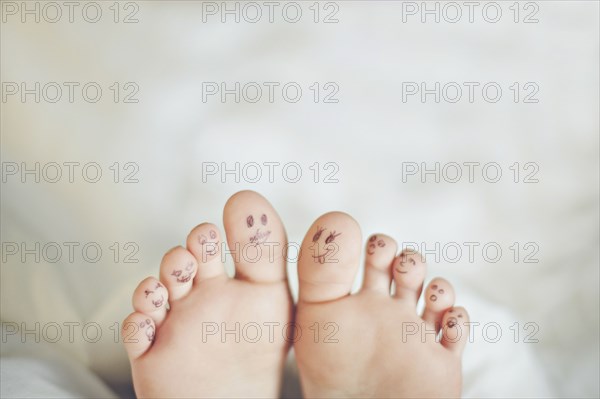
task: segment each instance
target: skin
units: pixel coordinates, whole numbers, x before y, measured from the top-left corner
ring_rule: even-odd
[[[137,397],[185,398],[190,397],[279,397],[284,365],[291,343],[282,327],[292,321],[293,310],[291,297],[287,282],[285,258],[282,249],[287,247],[287,238],[282,223],[272,206],[257,193],[245,191],[236,194],[227,202],[224,212],[224,223],[229,250],[236,251],[233,255],[236,271],[235,278],[230,278],[225,272],[223,261],[223,240],[216,226],[207,222],[192,229],[187,239],[187,248],[176,247],[166,253],[160,265],[160,282],[169,306],[168,313],[166,301],[158,310],[152,300],[157,293],[146,294],[148,287],[156,287],[158,281],[151,277],[142,281],[134,293],[133,304],[136,310],[123,323],[122,338],[130,358],[134,387]]]
[[[285,253],[263,257],[271,244],[285,244],[287,240],[280,220],[268,202],[254,192],[242,192],[233,196],[225,206],[224,221],[229,248],[260,250],[263,256],[250,259],[234,252],[236,276],[233,280],[224,273],[220,247],[207,249],[206,236],[216,243],[222,241],[213,224],[202,224],[193,229],[187,240],[187,248],[177,247],[166,253],[161,264],[161,288],[153,277],[143,280],[135,291],[133,304],[136,311],[125,320],[122,335],[130,358],[136,394],[141,397],[274,397],[279,395],[283,369],[290,342],[294,341],[303,392],[306,397],[458,397],[461,389],[461,354],[468,335],[458,333],[452,341],[449,332],[466,331],[467,312],[454,306],[454,293],[451,284],[437,277],[426,287],[425,310],[421,317],[416,314],[416,303],[422,289],[427,267],[418,254],[404,251],[396,257],[396,241],[383,234],[367,241],[364,287],[357,295],[349,295],[358,267],[361,251],[360,228],[348,215],[337,212],[323,215],[309,229],[301,247],[298,266],[300,291],[293,340],[279,328],[272,337],[265,328],[257,340],[236,339],[235,326],[276,324],[282,326],[292,321],[293,308],[285,274]],[[166,304],[158,308],[146,292],[150,286],[164,291],[171,307],[166,314]],[[180,279],[177,271],[184,267],[191,279]],[[389,294],[392,278],[396,286],[395,295]],[[269,242],[255,238],[269,236]],[[230,331],[225,336],[217,329]]]
[[[321,216],[310,228],[304,240],[299,261],[300,297],[297,307],[296,322],[304,334],[294,344],[304,397],[340,397],[394,397],[426,397],[459,397],[461,390],[461,354],[468,334],[455,335],[455,342],[450,342],[444,334],[461,329],[463,333],[469,331],[463,323],[469,319],[463,308],[453,308],[454,293],[450,284],[442,279],[436,278],[425,288],[431,299],[426,299],[426,309],[422,316],[417,315],[416,306],[426,274],[426,264],[419,253],[405,251],[396,255],[397,245],[393,239],[384,235],[376,235],[367,240],[364,287],[356,294],[350,295],[353,280],[358,270],[361,243],[360,230],[355,221],[346,214],[335,212]],[[322,229],[319,239],[330,231],[336,231],[337,254],[331,262],[322,263],[314,257],[303,256]],[[391,289],[392,278],[397,286],[393,296]],[[441,337],[435,330],[445,325]]]

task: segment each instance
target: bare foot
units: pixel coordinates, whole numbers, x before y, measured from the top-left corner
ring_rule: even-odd
[[[223,261],[226,250],[221,235],[216,225],[205,223],[193,229],[187,238],[187,248],[177,247],[166,253],[160,267],[160,280],[150,277],[142,281],[132,296],[135,311],[123,323],[122,337],[130,359],[136,394],[141,397],[276,397],[279,393],[285,359],[289,348],[289,333],[285,330],[292,317],[292,303],[286,278],[285,263],[286,234],[278,214],[265,199],[255,192],[243,191],[231,197],[224,208],[224,223],[229,250],[234,258],[236,273],[234,280],[225,274]]]
[[[353,218],[343,213],[333,212],[321,216],[310,228],[302,244],[298,268],[300,289],[296,320],[303,334],[294,344],[304,395],[310,397],[459,397],[461,390],[461,355],[468,336],[468,315],[464,308],[454,307],[454,290],[445,279],[437,278],[430,282],[424,293],[426,306],[422,316],[416,315],[416,306],[426,274],[426,265],[419,254],[405,251],[396,256],[397,244],[392,238],[381,234],[371,236],[367,242],[364,286],[357,295],[349,295],[358,268],[362,245],[360,228]],[[392,278],[396,286],[395,295],[390,294]]]

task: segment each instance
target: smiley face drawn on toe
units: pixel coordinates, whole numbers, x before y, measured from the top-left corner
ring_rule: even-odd
[[[381,248],[385,247],[386,245],[385,241],[382,239],[378,239],[376,235],[373,235],[369,240],[369,242],[367,250],[368,255],[374,255],[375,251],[378,247]]]
[[[409,272],[411,267],[417,266],[416,265],[416,261],[406,253],[402,253],[400,256],[400,260],[396,268],[395,267],[395,271],[401,274],[405,274]]]
[[[457,318],[453,317],[449,317],[446,324],[447,324],[448,327],[451,328],[455,327],[458,322]]]
[[[155,336],[155,328],[152,324],[150,319],[147,319],[139,323],[140,330],[145,328],[145,334],[149,341],[153,341]]]
[[[144,290],[144,294],[146,299],[150,301],[155,308],[159,308],[162,307],[165,301],[164,293],[160,292],[166,289],[164,287],[160,282],[156,282],[152,287]]]
[[[338,233],[334,230],[330,231],[326,237],[324,241],[324,252],[319,252],[319,241],[323,234],[327,229],[324,227],[317,226],[317,230],[313,236],[312,241],[313,243],[310,248],[311,248],[313,253],[312,256],[315,261],[321,264],[325,264],[330,254],[334,254],[337,250],[337,246],[334,242],[336,238],[343,233]]]
[[[433,284],[430,286],[430,290],[433,292],[429,297],[429,298],[432,302],[436,302],[438,299],[438,295],[444,295],[445,291],[442,287],[441,289],[438,284]]]
[[[250,244],[256,246],[265,243],[271,234],[271,230],[261,230],[259,226],[253,235],[249,237]],[[255,223],[254,216],[250,214],[246,219],[247,228],[252,229]],[[266,214],[263,213],[260,217],[260,222],[263,226],[267,226],[268,222],[268,218]]]
[[[209,234],[210,239],[205,235],[201,233],[198,237],[198,243],[202,246],[203,250],[206,255],[212,256],[218,253],[219,247],[219,240],[217,240],[217,234],[215,230],[211,229],[208,234]]]
[[[177,282],[181,283],[185,283],[189,281],[193,277],[194,271],[193,272],[194,263],[190,261],[191,262],[188,262],[184,268],[180,269],[175,269],[170,275],[175,277]]]

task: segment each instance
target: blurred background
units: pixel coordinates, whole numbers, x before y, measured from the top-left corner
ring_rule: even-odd
[[[46,3],[2,1],[1,51],[2,261],[1,272],[2,396],[35,396],[36,378],[48,381],[43,396],[131,395],[128,361],[118,339],[118,325],[131,310],[131,292],[142,278],[156,274],[164,251],[183,242],[191,227],[207,220],[221,225],[223,205],[229,196],[242,189],[254,189],[268,198],[284,219],[290,242],[299,244],[312,221],[325,211],[342,210],[357,218],[365,236],[380,231],[427,254],[431,277],[441,275],[454,283],[459,304],[468,308],[473,321],[478,322],[464,357],[465,397],[599,397],[599,3],[592,1],[476,2],[337,1],[333,2],[238,2],[162,1]],[[291,357],[283,396],[298,396],[297,378]],[[288,266],[292,288],[298,292],[293,252]]]

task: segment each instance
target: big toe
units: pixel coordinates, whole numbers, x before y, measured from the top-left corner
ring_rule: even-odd
[[[230,253],[233,255],[236,271],[235,278],[255,282],[279,282],[286,279],[287,236],[282,221],[273,207],[264,197],[253,191],[242,191],[233,195],[227,202],[224,209],[224,224]]]
[[[298,264],[299,288],[299,300],[307,302],[321,302],[334,300],[349,294],[358,268],[361,249],[361,235],[360,228],[355,220],[350,216],[341,212],[330,212],[318,218],[309,229],[302,243]]]

